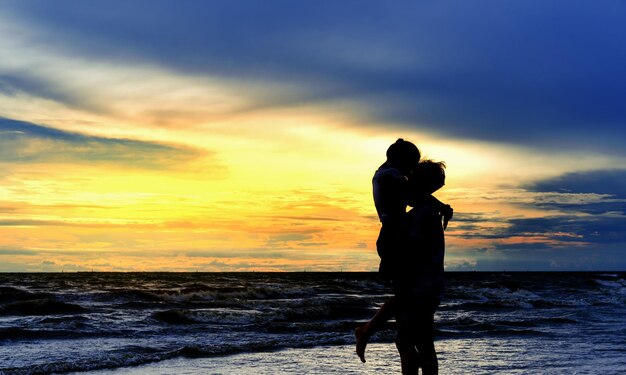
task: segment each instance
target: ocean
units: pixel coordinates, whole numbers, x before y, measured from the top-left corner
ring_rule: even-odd
[[[254,363],[256,374],[289,373],[399,373],[398,359],[393,355],[394,321],[390,322],[372,338],[367,363],[362,365],[353,351],[355,327],[365,322],[390,295],[390,288],[378,279],[376,273],[304,273],[0,273],[0,374],[34,374],[112,372],[167,373],[177,366],[185,367],[191,374],[195,365],[212,367],[207,373],[245,373]],[[459,272],[446,274],[446,296],[435,316],[437,335],[436,342],[442,373],[497,374],[626,374],[626,272],[519,272]]]

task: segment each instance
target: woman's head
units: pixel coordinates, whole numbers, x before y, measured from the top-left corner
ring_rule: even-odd
[[[420,151],[413,143],[400,138],[389,147],[386,153],[387,158],[387,162],[407,174],[413,169],[420,159]]]
[[[422,160],[414,168],[411,175],[411,181],[413,189],[421,193],[431,194],[445,185],[445,162],[435,162],[431,160]]]

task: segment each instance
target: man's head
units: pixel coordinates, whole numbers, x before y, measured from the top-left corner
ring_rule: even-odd
[[[389,147],[386,154],[388,163],[399,169],[402,173],[408,174],[415,166],[419,161],[421,156],[419,150],[412,142],[406,141],[400,138]]]
[[[422,193],[431,194],[433,193],[445,185],[445,162],[435,162],[431,160],[423,160],[413,169],[411,177],[412,185],[415,190]]]

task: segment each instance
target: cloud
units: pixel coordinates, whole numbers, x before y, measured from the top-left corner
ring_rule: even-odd
[[[385,132],[434,133],[446,136],[462,153],[468,143],[453,140],[479,139],[544,149],[532,155],[512,152],[522,170],[501,167],[512,183],[546,153],[598,151],[616,161],[625,156],[626,110],[620,100],[626,96],[626,64],[623,3],[593,4],[574,2],[565,7],[533,0],[509,5],[496,1],[429,3],[360,1],[356,2],[228,1],[194,2],[112,0],[104,4],[63,1],[4,1],[0,16],[0,115],[31,120],[33,124],[0,118],[0,164],[17,166],[35,163],[110,164],[132,168],[171,169],[214,154],[180,145],[92,136],[59,130],[37,122],[61,126],[77,119],[111,134],[146,134],[154,126],[170,127],[167,132],[202,128],[204,138],[233,155],[240,150],[220,142],[223,136],[253,140],[270,138],[280,144],[284,122],[273,122],[275,114],[307,113],[285,127],[308,123],[309,105],[314,105],[323,123],[383,128]],[[526,264],[522,254],[585,248],[601,254],[603,246],[622,246],[626,208],[621,171],[565,175],[481,199],[485,213],[457,214],[447,236],[468,248],[476,244],[488,252]],[[327,198],[278,202],[271,207],[272,214],[244,216],[237,234],[272,250],[366,247],[374,242],[361,235],[378,220],[364,217],[360,201],[348,204],[331,194]],[[3,217],[0,226],[58,225],[38,207],[36,216]],[[184,216],[177,225],[152,224],[162,229],[182,229],[186,237],[201,232],[201,225]],[[477,259],[458,261],[459,267],[485,266],[493,254],[476,254]],[[491,156],[476,171],[498,165],[500,156]],[[249,120],[257,108],[296,109],[292,111],[266,111]],[[572,165],[556,159],[547,163],[562,171]],[[68,219],[65,225],[107,225]],[[27,213],[22,207],[0,207],[3,212]],[[129,229],[150,227],[150,223],[128,222]],[[320,138],[333,136],[343,142],[342,134],[325,132]],[[224,196],[208,191],[209,202]],[[224,230],[223,242],[237,236]],[[566,256],[549,259],[562,265]],[[234,207],[248,207],[238,197]],[[219,223],[214,233],[229,225]],[[296,230],[314,228],[320,233]],[[355,133],[371,135],[369,129]]]
[[[25,219],[0,219],[0,227],[10,227],[33,226],[52,226],[61,225],[64,223],[61,221],[39,220]]]
[[[464,241],[476,241],[497,254],[532,253],[547,251],[546,256],[556,249],[589,249],[590,253],[602,254],[604,246],[626,246],[626,169],[607,169],[568,173],[534,182],[514,191],[514,196],[508,197],[503,192],[497,199],[517,207],[516,213],[504,214],[495,212],[485,213],[460,212],[455,215],[453,224],[447,232],[447,237]],[[537,217],[537,210],[544,210],[543,215]]]
[[[291,243],[299,241],[304,241],[308,240],[313,239],[312,235],[304,233],[284,233],[278,234],[270,235],[268,239],[268,245],[278,245],[287,243]],[[309,232],[311,231],[306,231]]]
[[[623,245],[611,246],[605,244],[600,246],[580,247],[567,247],[556,249],[527,248],[526,251],[504,252],[486,257],[478,258],[474,270],[537,271],[575,271],[622,270],[626,267],[626,262],[623,256]]]
[[[529,218],[498,216],[481,213],[457,213],[453,219],[460,224],[453,227],[455,231],[467,231],[466,237],[503,238],[520,235],[530,235],[538,233],[560,233],[565,237],[572,233],[576,234],[592,242],[622,240],[626,241],[626,236],[619,233],[626,233],[626,169],[603,169],[568,173],[526,184],[520,192],[515,191],[515,197],[500,196],[499,200],[507,200],[518,206],[528,209],[546,209],[546,216]],[[479,233],[486,223],[492,224],[491,231],[487,234]]]
[[[540,207],[562,210],[562,215],[537,218],[514,219],[507,221],[512,225],[506,229],[509,235],[516,233],[542,233],[560,241],[582,241],[592,244],[626,244],[626,169],[610,169],[569,173],[532,183],[525,188],[539,194],[544,193],[562,199],[544,200],[538,199],[535,204]]]
[[[45,80],[26,75],[14,74],[0,74],[0,93],[11,97],[19,95],[27,92],[30,96],[47,99],[68,105],[89,108],[93,110],[93,106],[88,106],[85,97],[81,98],[76,94],[72,94],[61,87]]]
[[[626,169],[604,169],[588,171],[568,173],[552,178],[536,182],[526,187],[530,190],[540,192],[556,192],[579,193],[587,193],[608,194],[620,198],[626,198]]]
[[[605,214],[564,214],[530,218],[511,218],[503,217],[491,219],[487,217],[451,227],[448,236],[464,239],[481,239],[490,240],[495,248],[508,250],[534,248],[550,248],[568,246],[581,246],[593,244],[626,244],[626,216],[615,213]]]
[[[155,64],[187,74],[242,78],[251,81],[290,84],[294,89],[282,93],[268,92],[256,99],[258,105],[289,106],[305,102],[356,103],[359,112],[352,113],[366,125],[394,124],[409,129],[424,129],[457,138],[473,138],[535,146],[549,146],[553,149],[592,149],[624,153],[621,140],[626,138],[626,110],[620,101],[626,94],[626,55],[623,51],[624,4],[619,2],[596,4],[581,2],[570,3],[566,9],[559,5],[536,1],[507,4],[496,1],[430,3],[332,2],[248,1],[243,4],[224,1],[178,3],[173,1],[115,1],[100,5],[69,1],[10,2],[5,11],[29,27],[38,29],[41,42],[68,55],[83,56],[96,60]],[[52,91],[32,83],[21,83],[22,87],[33,87],[44,95]]]
[[[0,256],[5,255],[37,255],[38,253],[37,251],[25,249],[13,248],[0,248]]]
[[[610,215],[605,216],[593,215],[571,215],[562,214],[549,216],[528,218],[512,217],[498,217],[492,218],[488,216],[476,215],[473,220],[464,219],[465,223],[451,228],[450,235],[461,238],[473,239],[472,238],[497,240],[517,238],[520,243],[528,242],[535,244],[542,242],[546,244],[560,244],[564,242],[576,242],[596,240],[603,237],[607,240],[614,237],[626,224],[626,217],[617,217]],[[617,237],[626,240],[626,235]]]
[[[593,199],[588,202],[575,200],[568,202],[544,202],[541,206],[546,206],[557,207],[564,210],[585,212],[592,214],[600,214],[614,212],[623,214],[626,213],[626,170],[622,169],[608,169],[606,170],[594,170],[590,171],[569,173],[549,179],[536,182],[527,186],[526,189],[536,192],[546,192],[544,193],[556,192],[569,197],[589,196],[595,194],[602,199]]]
[[[44,126],[0,117],[0,162],[9,163],[73,163],[96,164],[104,163],[143,168],[176,168],[201,157],[212,156],[207,152],[184,146],[116,138],[107,138],[64,131]]]
[[[626,243],[626,216],[611,216],[593,215],[591,216],[564,216],[522,219],[514,219],[509,222],[513,225],[506,230],[508,235],[534,235],[539,234],[544,235],[552,239],[564,242],[609,243]]]
[[[271,220],[284,220],[305,221],[341,221],[341,218],[334,217],[318,216],[308,216],[286,215],[264,215],[258,217]]]

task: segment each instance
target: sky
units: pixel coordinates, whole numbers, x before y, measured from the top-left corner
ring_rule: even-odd
[[[107,2],[8,0],[0,2],[0,271],[376,271],[379,263],[375,243],[380,225],[372,202],[371,176],[385,158],[385,149],[399,137],[415,142],[425,157],[446,162],[446,186],[434,195],[453,206],[456,213],[446,232],[446,270],[515,271],[626,270],[626,1],[396,1],[218,1],[111,0]]]

